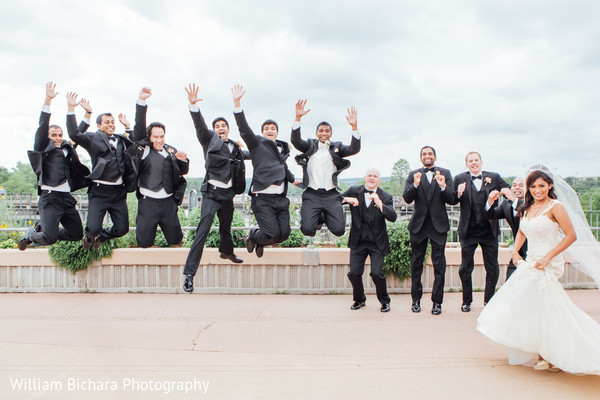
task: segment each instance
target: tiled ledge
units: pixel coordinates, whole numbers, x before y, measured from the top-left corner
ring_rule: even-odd
[[[53,265],[45,249],[29,249],[23,253],[17,250],[0,250],[0,292],[136,292],[159,293],[183,293],[183,267],[188,252],[188,248],[155,248],[145,249],[115,249],[112,256],[95,262],[86,270],[74,274]],[[349,255],[349,249],[331,248],[294,248],[290,249],[266,249],[263,258],[258,258],[254,253],[249,254],[243,249],[236,249],[236,253],[244,259],[244,263],[238,265],[220,258],[217,249],[205,249],[201,264],[195,278],[195,293],[317,293],[321,294],[350,293],[351,287],[347,278]],[[458,291],[461,287],[458,271],[460,264],[460,248],[447,248],[446,290]],[[568,265],[562,280],[564,287],[595,287],[592,280]],[[482,266],[481,252],[478,248],[475,259],[476,268],[473,274],[473,287],[482,287],[485,283],[485,272]],[[387,282],[390,293],[410,293],[410,279],[402,281],[389,276]],[[506,266],[510,257],[510,249],[500,248],[499,260],[501,266],[500,283],[504,280]],[[424,270],[422,280],[425,291],[430,291],[433,283],[433,269],[429,263]],[[365,289],[369,292],[375,291],[367,269],[364,276]]]

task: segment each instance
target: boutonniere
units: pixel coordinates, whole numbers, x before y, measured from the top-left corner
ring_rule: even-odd
[[[325,144],[327,147],[330,147],[331,143],[330,141],[326,141]]]
[[[485,185],[490,184],[492,182],[492,178],[490,177],[486,177],[485,180]]]
[[[170,155],[172,155],[174,153],[174,149],[172,148],[168,148],[168,150],[167,150]]]
[[[239,148],[243,148],[244,147],[244,143],[242,141],[238,140],[236,143]]]

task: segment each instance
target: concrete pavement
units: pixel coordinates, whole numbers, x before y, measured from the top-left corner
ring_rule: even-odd
[[[351,295],[250,295],[162,294],[49,294],[0,294],[0,399],[369,399],[381,398],[434,399],[600,399],[600,377],[538,372],[526,367],[507,365],[505,349],[489,342],[475,330],[477,316],[481,310],[482,293],[476,293],[471,313],[460,313],[461,293],[447,293],[441,316],[430,315],[431,303],[426,296],[421,314],[410,313],[410,295],[392,295],[391,312],[383,314],[374,295],[369,295],[366,308],[350,311]],[[573,301],[596,320],[600,322],[600,292],[596,290],[574,290],[568,292]]]

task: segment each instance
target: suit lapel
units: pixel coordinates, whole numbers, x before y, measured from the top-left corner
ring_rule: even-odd
[[[109,140],[108,135],[103,132],[99,131],[100,136],[103,141],[111,152],[116,152],[116,149],[111,145]]]

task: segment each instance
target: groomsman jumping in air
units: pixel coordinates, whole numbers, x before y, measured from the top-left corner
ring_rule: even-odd
[[[486,280],[484,298],[484,306],[494,295],[499,276],[498,253],[498,237],[499,231],[497,221],[484,218],[486,203],[491,192],[496,190],[510,199],[515,200],[510,188],[498,173],[482,171],[482,161],[479,152],[470,151],[465,158],[467,171],[456,176],[454,182],[457,197],[460,204],[460,218],[458,231],[461,247],[461,265],[459,269],[459,275],[462,283],[463,293],[463,302],[461,308],[462,312],[469,312],[472,301],[472,274],[474,267],[474,255],[477,245],[481,246],[486,274]],[[496,206],[497,202],[492,205]]]
[[[189,161],[185,153],[165,143],[166,126],[159,122],[153,122],[146,127],[147,99],[152,95],[151,88],[143,87],[140,92],[136,105],[134,132],[131,137],[136,145],[127,150],[131,155],[139,173],[137,194],[138,202],[138,212],[136,222],[136,239],[139,246],[145,248],[152,246],[155,240],[157,227],[159,224],[169,246],[181,243],[183,237],[180,223],[177,212],[178,206],[182,203],[187,183],[183,176],[189,172]]]
[[[231,226],[234,210],[233,199],[235,195],[243,193],[245,189],[245,172],[243,155],[237,143],[229,139],[229,126],[227,121],[221,117],[216,118],[212,124],[213,130],[209,130],[197,104],[202,99],[198,98],[199,87],[194,84],[190,84],[186,91],[188,95],[190,113],[195,127],[197,138],[203,149],[205,160],[206,174],[201,189],[202,196],[201,209],[201,217],[194,240],[187,257],[184,270],[185,280],[183,288],[186,292],[194,291],[193,279],[197,271],[205,243],[216,213],[219,219],[220,246],[219,244],[220,257],[240,264],[244,261],[234,254],[234,246],[231,234]]]
[[[433,303],[432,314],[439,315],[442,311],[446,267],[445,246],[450,227],[445,204],[456,204],[452,177],[449,170],[434,165],[437,158],[435,149],[430,146],[426,146],[421,149],[420,158],[423,167],[409,173],[404,189],[403,198],[408,203],[414,202],[414,211],[408,226],[412,250],[411,261],[411,283],[412,311],[416,313],[421,311],[420,301],[422,297],[423,290],[421,278],[428,242],[431,242],[431,257],[434,269],[434,281],[431,298]]]
[[[82,222],[78,212],[75,207],[77,203],[71,192],[89,185],[85,177],[89,174],[89,169],[82,165],[76,152],[69,142],[63,139],[63,130],[57,125],[50,125],[50,104],[57,94],[54,83],[49,81],[46,85],[46,95],[34,141],[34,151],[28,151],[28,157],[38,180],[38,191],[39,195],[38,208],[40,216],[40,222],[35,227],[28,230],[18,244],[19,250],[25,250],[30,244],[35,243],[39,245],[51,245],[58,240],[77,241],[81,240],[83,236]],[[91,106],[83,99],[82,106],[91,113]],[[88,126],[81,126],[84,131]],[[58,228],[61,223],[63,228]]]
[[[332,129],[330,124],[326,122],[319,123],[316,130],[316,139],[302,139],[300,125],[301,118],[311,110],[305,110],[306,100],[297,101],[295,110],[296,116],[291,135],[291,142],[302,154],[295,157],[296,161],[303,169],[303,180],[301,186],[306,189],[302,195],[301,218],[300,224],[302,233],[307,236],[314,236],[319,226],[324,223],[333,234],[337,236],[343,235],[345,230],[345,221],[342,203],[342,197],[338,191],[338,175],[350,166],[350,161],[344,158],[357,154],[360,150],[361,145],[360,136],[357,125],[357,111],[353,106],[348,110],[347,121],[352,128],[352,136],[350,145],[345,145],[340,142],[330,140],[332,136]]]
[[[78,129],[74,110],[81,102],[77,101],[77,94],[71,93],[67,94],[68,103],[67,129],[70,139],[88,152],[92,162],[92,172],[87,178],[92,181],[88,191],[88,214],[84,237],[82,243],[83,249],[98,248],[102,242],[123,236],[127,233],[129,228],[128,211],[126,200],[127,192],[133,192],[137,186],[137,175],[130,156],[124,151],[133,145],[132,141],[125,135],[115,133],[115,120],[112,114],[108,113],[100,114],[96,120],[98,131],[83,133],[84,129]],[[112,227],[104,228],[102,224],[107,212],[113,223]],[[128,132],[131,126],[123,114],[119,114],[119,119]],[[86,109],[86,119],[91,115],[91,110]]]
[[[242,86],[236,85],[232,90],[235,108],[234,114],[239,131],[249,150],[254,172],[249,192],[251,199],[251,208],[260,228],[251,228],[245,240],[247,249],[250,253],[255,250],[258,257],[262,257],[264,246],[285,241],[288,237],[291,231],[290,227],[289,200],[286,196],[289,182],[294,183],[294,176],[288,169],[286,161],[290,154],[289,144],[278,139],[278,124],[273,120],[269,119],[262,123],[261,130],[262,136],[255,135],[247,123],[244,111],[242,110],[240,101],[245,93]]]

